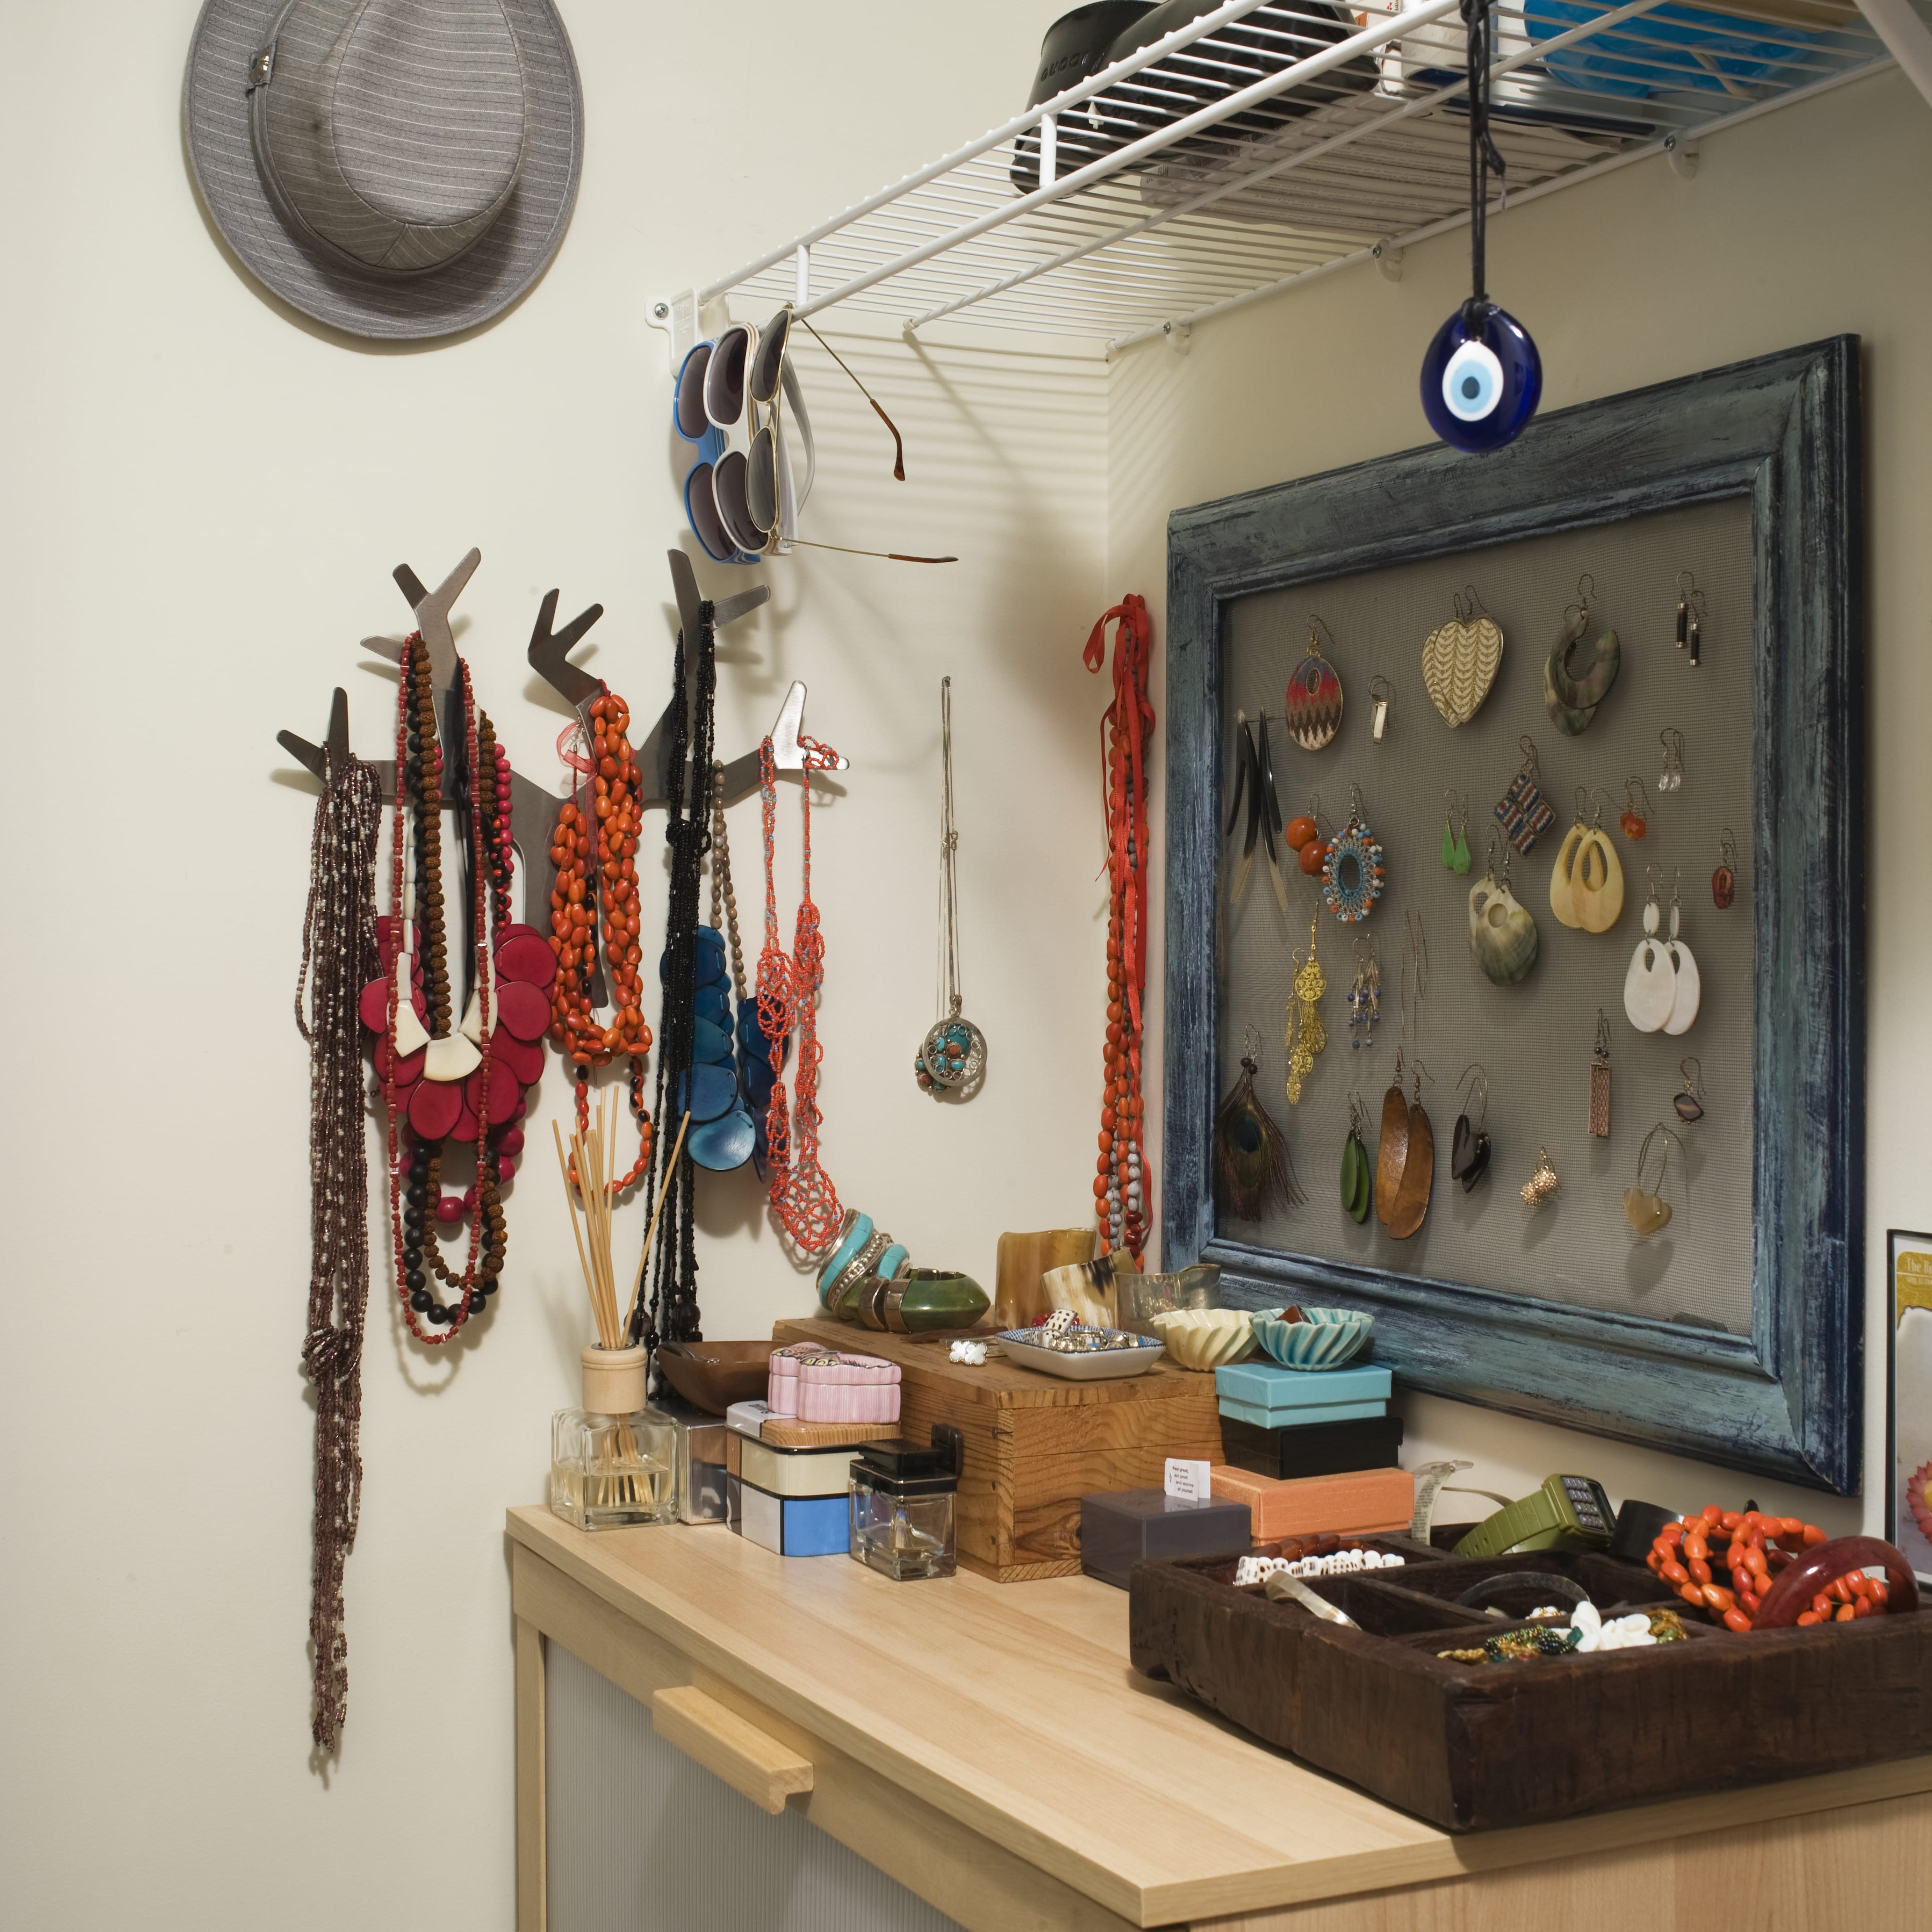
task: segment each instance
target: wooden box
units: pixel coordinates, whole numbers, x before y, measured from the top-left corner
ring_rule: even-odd
[[[1843,1768],[1932,1750],[1932,1612],[1924,1610],[1846,1624],[1736,1636],[1687,1614],[1685,1642],[1521,1664],[1465,1664],[1438,1657],[1515,1625],[1454,1602],[1472,1582],[1514,1569],[1569,1576],[1602,1608],[1670,1605],[1676,1598],[1646,1570],[1598,1555],[1435,1559],[1411,1546],[1405,1570],[1317,1579],[1312,1586],[1361,1626],[1350,1630],[1232,1583],[1232,1558],[1139,1563],[1130,1576],[1130,1654],[1136,1670],[1174,1683],[1252,1734],[1438,1826],[1457,1832],[1532,1824],[1667,1798]]]
[[[1080,1498],[1088,1494],[1162,1486],[1167,1457],[1220,1461],[1222,1451],[1214,1377],[1160,1363],[1137,1377],[1095,1382],[1066,1382],[995,1358],[976,1369],[950,1364],[946,1340],[879,1334],[821,1318],[780,1322],[773,1333],[780,1346],[805,1340],[896,1361],[902,1370],[902,1431],[914,1441],[925,1441],[935,1421],[959,1427],[965,1444],[957,1514],[958,1560],[963,1566],[1002,1582],[1080,1573]]]

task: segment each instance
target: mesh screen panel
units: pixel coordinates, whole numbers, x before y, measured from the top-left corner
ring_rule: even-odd
[[[1259,859],[1240,904],[1227,901],[1242,830],[1222,845],[1218,1092],[1227,1093],[1250,1027],[1263,1039],[1258,1090],[1286,1135],[1307,1203],[1257,1225],[1222,1220],[1224,1235],[1267,1247],[1634,1315],[1750,1332],[1753,1274],[1752,568],[1749,504],[1742,497],[1245,598],[1231,606],[1225,648],[1223,744],[1232,744],[1236,710],[1266,712],[1283,818],[1306,811],[1317,793],[1326,836],[1348,821],[1352,784],[1385,852],[1386,890],[1366,920],[1351,927],[1322,912],[1316,941],[1328,986],[1320,1010],[1329,1037],[1297,1106],[1286,1102],[1285,1040],[1295,948],[1306,950],[1320,886],[1287,861],[1289,915],[1280,913]],[[1362,1102],[1371,1162],[1401,1036],[1405,914],[1419,914],[1430,956],[1426,994],[1409,1017],[1437,1150],[1434,1191],[1421,1230],[1403,1242],[1343,1212],[1338,1181],[1352,1090]],[[1484,878],[1496,806],[1521,764],[1522,735],[1532,738],[1555,823],[1528,856],[1510,853],[1510,886],[1538,925],[1538,962],[1518,986],[1492,985],[1471,956],[1468,892]],[[1682,1037],[1637,1033],[1624,1014],[1623,983],[1642,931],[1648,866],[1658,866],[1666,934],[1671,889],[1681,867],[1682,933],[1702,976],[1700,1016]],[[1473,720],[1452,731],[1431,704],[1420,674],[1421,644],[1471,583],[1506,640],[1495,686]],[[1594,578],[1593,640],[1604,623],[1618,632],[1622,667],[1590,727],[1574,739],[1558,731],[1542,704],[1543,668],[1582,571]],[[1551,872],[1582,784],[1602,788],[1596,802],[1624,872],[1624,909],[1600,936],[1561,926],[1550,905]],[[1346,700],[1339,735],[1319,752],[1300,751],[1280,724],[1287,675],[1305,650],[1311,612],[1328,621]],[[1633,1235],[1622,1208],[1645,1133],[1660,1119],[1680,1136],[1688,1161],[1671,1156],[1669,1226],[1645,1241]],[[1488,1072],[1488,1176],[1468,1194],[1448,1172],[1460,1077],[1472,1062]],[[1382,1015],[1372,1046],[1352,1046],[1347,1000],[1356,944],[1375,942],[1382,964]],[[1606,1140],[1588,1134],[1591,1058],[1600,1007],[1610,1024],[1612,1132]],[[1699,667],[1674,646],[1678,572],[1692,571],[1708,602]],[[1471,872],[1458,878],[1441,862],[1445,790],[1468,794]],[[1701,1061],[1706,1114],[1687,1127],[1672,1109],[1686,1054]],[[1715,909],[1710,883],[1726,827],[1738,842],[1737,895],[1729,911]],[[1532,1209],[1518,1196],[1544,1146],[1563,1185],[1552,1204]],[[1632,842],[1618,826],[1629,776],[1644,781],[1648,836]],[[1659,791],[1665,728],[1684,734],[1682,788]],[[1370,679],[1379,672],[1395,688],[1384,742],[1372,740]],[[1645,1174],[1654,1190],[1660,1136]]]

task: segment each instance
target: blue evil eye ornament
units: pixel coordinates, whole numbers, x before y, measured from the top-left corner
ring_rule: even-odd
[[[1542,385],[1540,358],[1532,337],[1514,317],[1493,304],[1486,301],[1467,302],[1442,325],[1424,356],[1420,376],[1421,402],[1426,419],[1436,435],[1452,446],[1474,453],[1496,449],[1513,440],[1529,422],[1540,401]]]

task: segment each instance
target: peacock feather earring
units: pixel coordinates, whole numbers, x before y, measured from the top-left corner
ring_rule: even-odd
[[[1306,1077],[1312,1070],[1315,1058],[1326,1048],[1325,1028],[1318,1014],[1318,1004],[1326,990],[1325,976],[1317,958],[1316,944],[1319,924],[1318,908],[1311,920],[1310,944],[1305,961],[1298,949],[1293,956],[1295,965],[1289,1022],[1285,1040],[1289,1057],[1286,1094],[1291,1105],[1299,1104]]]
[[[1366,1150],[1364,1138],[1366,1121],[1358,1096],[1352,1093],[1348,1101],[1350,1124],[1343,1150],[1340,1176],[1341,1201],[1345,1210],[1358,1225],[1366,1222],[1372,1202],[1373,1166]]]
[[[1262,1222],[1282,1207],[1299,1206],[1305,1198],[1298,1186],[1284,1136],[1256,1094],[1255,1082],[1262,1040],[1252,1028],[1246,1034],[1239,1076],[1217,1112],[1214,1132],[1214,1192],[1216,1208],[1222,1215],[1249,1222]]]

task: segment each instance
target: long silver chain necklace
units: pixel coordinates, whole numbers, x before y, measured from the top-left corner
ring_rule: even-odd
[[[939,886],[939,1019],[928,1032],[913,1065],[919,1085],[935,1099],[970,1100],[982,1083],[987,1056],[987,1043],[979,1028],[962,1016],[956,868],[957,844],[953,788],[950,676],[941,680],[942,816]]]

